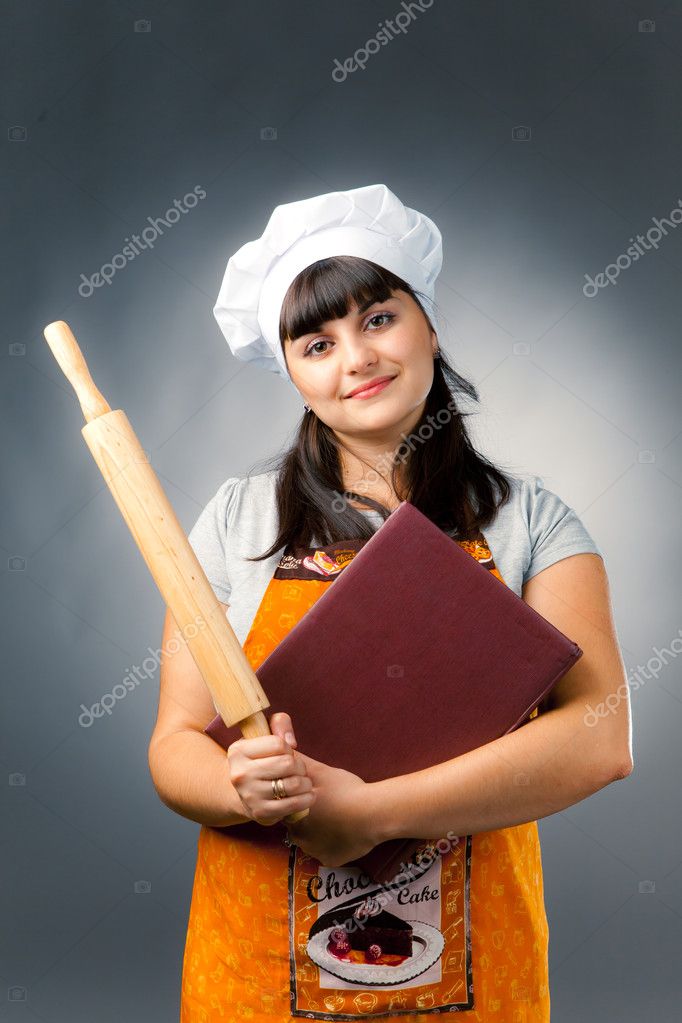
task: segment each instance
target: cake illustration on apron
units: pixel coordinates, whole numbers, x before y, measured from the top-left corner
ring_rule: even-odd
[[[283,823],[268,828],[250,822],[226,828],[201,827],[183,965],[180,1023],[194,1023],[241,1018],[256,1021],[304,1018],[330,1020],[425,1018],[443,1012],[458,1012],[484,1023],[546,1023],[550,1020],[547,962],[548,935],[543,896],[540,849],[536,822],[470,836],[435,836],[420,843],[414,855],[390,881],[379,885],[357,866],[326,867],[287,839]],[[254,671],[311,607],[367,541],[352,539],[321,547],[286,547],[266,589],[243,647]],[[504,583],[481,532],[472,540],[453,540]]]

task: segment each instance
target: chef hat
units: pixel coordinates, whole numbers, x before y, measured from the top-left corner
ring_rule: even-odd
[[[261,237],[245,244],[229,259],[213,312],[233,354],[239,359],[276,372],[291,382],[279,337],[279,322],[283,300],[291,283],[304,268],[326,257],[341,255],[364,257],[395,273],[419,293],[427,313],[435,325],[435,310],[433,306],[434,283],[442,264],[441,232],[430,218],[406,206],[382,183],[344,191],[333,192],[277,206],[273,211]]]

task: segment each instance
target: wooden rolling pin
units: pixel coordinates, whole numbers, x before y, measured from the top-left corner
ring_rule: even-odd
[[[161,594],[173,615],[226,726],[238,725],[245,738],[271,734],[264,712],[269,702],[195,554],[125,413],[121,410],[112,410],[95,385],[73,333],[64,321],[55,321],[44,328],[45,338],[60,367],[73,387],[82,408],[86,423],[81,432],[129,528]],[[293,824],[309,814],[308,808],[284,818]]]

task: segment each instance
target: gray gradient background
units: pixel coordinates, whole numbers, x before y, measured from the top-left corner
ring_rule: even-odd
[[[81,702],[90,706],[160,646],[164,604],[80,435],[82,412],[41,335],[46,323],[64,317],[76,333],[99,387],[114,408],[124,407],[187,531],[220,483],[285,445],[302,409],[294,391],[274,375],[234,360],[211,314],[227,257],[244,242],[260,235],[275,204],[380,181],[442,228],[445,257],[436,295],[447,324],[440,344],[481,389],[482,405],[473,430],[482,450],[513,470],[534,472],[573,506],[605,552],[623,655],[629,672],[680,635],[680,282],[682,230],[674,231],[592,300],[582,294],[584,275],[600,272],[681,198],[682,3],[435,3],[342,84],[331,79],[334,58],[344,61],[401,9],[399,2],[253,2],[32,2],[2,3],[3,125],[26,128],[24,141],[2,140],[3,186],[2,499],[0,503],[0,583],[4,640],[1,731],[3,852],[0,1019],[65,1023],[175,1020],[198,827],[162,806],[148,774],[147,746],[157,707],[158,669],[88,729],[78,725]],[[679,791],[682,696],[679,664],[673,660],[633,695],[635,771],[629,778],[540,823],[550,935],[553,1021],[678,1021],[682,943],[682,852]],[[88,299],[79,297],[77,285],[196,185],[208,196]],[[151,32],[134,31],[135,18],[151,19]],[[516,126],[530,126],[530,139],[514,140]],[[642,18],[655,19],[655,32],[637,30]],[[276,139],[260,139],[265,126],[276,128]]]

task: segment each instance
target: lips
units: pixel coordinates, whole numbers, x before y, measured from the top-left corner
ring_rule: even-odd
[[[361,397],[365,395],[369,396],[374,393],[379,393],[379,390],[383,390],[383,386],[387,385],[392,380],[396,377],[384,376],[371,381],[347,395],[346,398],[357,397]]]

